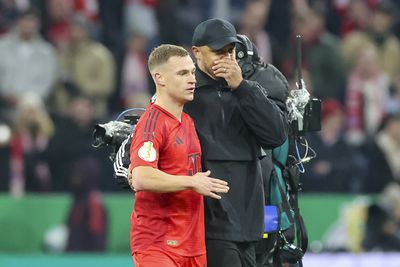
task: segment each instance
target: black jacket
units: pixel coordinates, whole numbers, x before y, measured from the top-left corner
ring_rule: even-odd
[[[224,80],[214,80],[197,68],[196,75],[197,82],[194,101],[185,104],[185,110],[194,120],[201,143],[203,156],[203,170],[211,170],[211,176],[225,180],[229,183],[230,191],[219,200],[205,198],[206,238],[236,241],[256,241],[262,237],[263,229],[263,213],[264,197],[260,159],[263,155],[261,147],[269,149],[280,145],[284,142],[287,135],[287,124],[284,116],[276,105],[268,99],[266,91],[256,82],[244,80],[236,90],[232,92]]]

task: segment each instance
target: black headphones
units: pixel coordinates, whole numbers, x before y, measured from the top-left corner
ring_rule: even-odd
[[[236,43],[236,58],[240,67],[241,67],[242,73],[245,79],[251,76],[255,71],[256,67],[253,61],[257,56],[258,58],[258,54],[252,42],[246,35],[238,34],[237,37],[241,43]]]

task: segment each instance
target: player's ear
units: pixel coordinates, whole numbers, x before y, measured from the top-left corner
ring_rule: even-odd
[[[155,72],[153,76],[153,78],[156,84],[163,86],[165,86],[165,81],[164,76],[160,73],[159,72]]]

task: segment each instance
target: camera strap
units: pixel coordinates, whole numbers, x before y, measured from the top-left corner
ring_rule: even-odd
[[[308,248],[308,233],[299,209],[298,204],[298,185],[292,185],[299,179],[294,179],[293,174],[287,169],[292,168],[296,168],[295,166],[289,167],[285,166],[280,162],[274,158],[272,158],[274,164],[278,166],[282,171],[285,182],[289,183],[291,189],[288,196],[284,191],[281,184],[276,176],[272,176],[275,179],[282,197],[282,210],[287,212],[291,224],[295,226],[296,230],[297,241],[298,245],[302,250],[305,253]],[[288,197],[289,195],[290,203]]]
[[[277,175],[272,175],[273,181],[275,182],[278,189],[280,193],[282,201],[280,204],[274,204],[279,207],[277,208],[280,210],[281,210],[287,214],[287,217],[291,225],[295,224],[294,223],[293,214],[292,209],[290,203],[288,199],[288,195],[287,195],[282,187],[282,185],[279,180]]]

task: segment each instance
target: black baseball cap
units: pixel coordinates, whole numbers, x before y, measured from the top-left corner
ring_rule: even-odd
[[[214,50],[218,50],[231,43],[241,43],[237,37],[237,33],[235,27],[231,23],[226,20],[222,19],[214,18],[201,22],[195,29],[193,34],[192,43],[193,46],[207,46]]]

